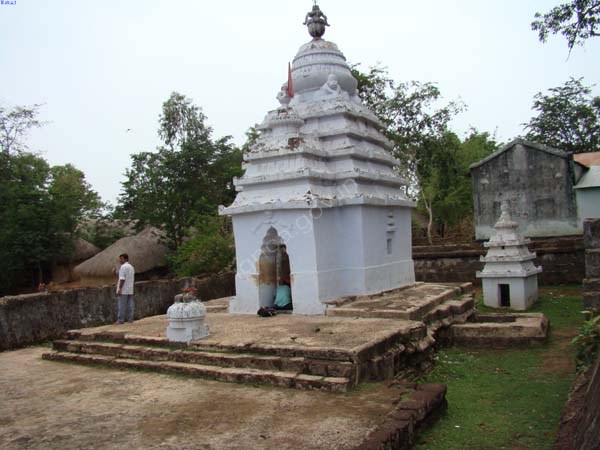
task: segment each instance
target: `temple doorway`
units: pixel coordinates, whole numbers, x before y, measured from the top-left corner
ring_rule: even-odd
[[[503,307],[510,307],[510,285],[508,284],[499,284],[499,288],[500,306]]]
[[[285,244],[274,227],[270,227],[263,239],[259,261],[259,302],[261,307],[273,307],[278,287],[282,285],[287,285],[290,289],[290,298],[291,296],[291,278],[290,261]]]

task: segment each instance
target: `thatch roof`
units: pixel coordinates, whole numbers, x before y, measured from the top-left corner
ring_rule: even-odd
[[[62,256],[57,259],[56,264],[65,264],[78,263],[86,260],[101,252],[101,249],[97,247],[91,243],[77,236],[73,242],[73,249],[72,253],[68,256]]]
[[[136,273],[143,273],[153,269],[166,266],[166,256],[168,249],[162,242],[164,235],[159,229],[149,227],[145,229],[137,235],[120,239],[116,242],[98,254],[75,267],[74,271],[77,276],[89,278],[98,277],[110,277],[114,275],[119,265],[118,258],[120,254],[125,253],[129,254],[129,262],[134,266]]]
[[[86,260],[92,257],[101,252],[101,249],[89,242],[83,239],[78,237],[74,243],[74,250],[71,256],[71,260],[77,262]]]

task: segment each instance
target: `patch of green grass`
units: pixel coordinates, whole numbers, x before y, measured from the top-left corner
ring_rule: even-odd
[[[583,320],[583,305],[581,295],[581,286],[577,285],[560,285],[556,286],[541,287],[538,300],[527,312],[542,312],[550,319],[551,326],[555,329],[576,328],[580,327]],[[483,299],[481,293],[475,297],[476,307],[479,311],[487,313],[513,313],[518,311],[507,309],[497,309],[488,307],[483,304]]]
[[[549,317],[551,325],[551,337],[545,346],[531,348],[499,350],[479,350],[456,347],[440,350],[436,356],[436,364],[434,370],[420,381],[447,384],[448,409],[436,424],[421,435],[415,448],[423,450],[494,450],[521,447],[538,450],[551,449],[561,412],[574,376],[574,371],[570,370],[569,360],[573,360],[573,350],[568,343],[582,322],[582,302],[578,287],[567,286],[553,287],[541,289],[540,300],[531,311],[542,312]],[[498,312],[478,305],[478,309],[488,312]]]

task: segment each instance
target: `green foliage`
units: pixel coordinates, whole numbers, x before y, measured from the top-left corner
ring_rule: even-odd
[[[583,85],[582,78],[578,79],[571,78],[562,86],[551,88],[547,95],[540,92],[535,95],[532,109],[539,113],[523,126],[528,131],[526,138],[555,148],[574,153],[600,151],[600,97],[592,95],[591,87]]]
[[[358,81],[359,96],[375,113],[386,126],[385,133],[393,144],[392,155],[402,163],[401,173],[410,182],[408,194],[417,199],[420,209],[428,214],[431,225],[435,225],[442,236],[445,229],[456,224],[472,213],[472,189],[469,174],[469,165],[493,152],[498,147],[488,133],[479,133],[474,129],[463,143],[449,128],[450,120],[465,107],[456,101],[440,105],[441,93],[435,84],[414,81],[399,83],[392,80],[385,69],[374,67],[364,74],[355,65],[351,71]]]
[[[247,130],[245,134],[246,136],[246,141],[243,145],[242,148],[242,152],[245,153],[249,152],[252,145],[256,143],[260,134],[254,125]]]
[[[85,181],[83,173],[70,165],[50,167],[44,159],[38,156],[23,152],[3,154],[0,161],[0,295],[11,291],[23,284],[34,286],[42,279],[42,275],[54,261],[61,257],[69,256],[72,249],[73,238],[77,222],[85,215],[96,212],[101,204],[97,195]]]
[[[352,74],[358,81],[358,92],[361,99],[377,116],[386,126],[385,133],[393,144],[392,154],[403,163],[405,175],[409,176],[419,190],[419,164],[423,158],[427,158],[427,143],[435,139],[440,138],[447,132],[449,123],[453,116],[460,112],[465,107],[461,103],[453,102],[438,107],[438,103],[442,100],[441,94],[435,83],[414,81],[404,82],[396,82],[389,77],[387,71],[380,67],[371,67],[368,73],[360,72],[356,65],[352,69]]]
[[[569,52],[576,44],[582,45],[588,38],[600,36],[598,28],[600,25],[600,0],[573,0],[555,7],[545,14],[537,13],[534,15],[536,20],[532,22],[531,26],[534,31],[538,31],[538,37],[541,42],[545,42],[550,34],[562,34],[567,41]]]
[[[428,161],[428,175],[425,179],[425,186],[426,192],[432,192],[431,199],[432,210],[436,212],[435,224],[439,234],[443,236],[446,229],[455,225],[466,217],[472,216],[473,211],[472,182],[470,177],[469,166],[496,151],[497,145],[493,138],[487,133],[480,133],[475,130],[471,130],[470,135],[462,142],[454,133],[447,133],[441,138],[434,141],[435,147],[431,153],[432,160]]]
[[[30,128],[39,127],[43,124],[37,118],[38,110],[41,105],[34,105],[30,107],[22,106],[16,106],[12,108],[7,108],[0,105],[0,152],[6,156],[12,153],[18,153],[28,149],[23,140]]]
[[[126,171],[126,178],[114,216],[138,220],[140,227],[149,224],[162,228],[166,231],[170,246],[175,248],[182,244],[186,232],[201,216],[216,215],[218,205],[231,203],[235,196],[232,178],[241,175],[242,152],[229,143],[229,137],[212,140],[211,135],[212,130],[204,124],[205,116],[182,94],[174,93],[163,105],[163,112],[159,118],[160,127],[158,133],[166,144],[155,152],[144,152],[132,155],[132,167]]]
[[[89,217],[98,215],[103,205],[97,193],[92,190],[91,186],[85,179],[84,173],[70,164],[62,166],[55,166],[50,169],[50,182],[48,187],[49,203],[55,227],[67,233],[74,233],[81,218],[85,216]]]
[[[89,232],[81,235],[81,237],[91,243],[97,247],[101,249],[105,249],[123,237],[128,235],[121,230],[112,228],[100,228],[96,227]]]
[[[78,233],[81,237],[99,248],[104,249],[123,237],[134,235],[136,231],[134,225],[112,218],[110,210],[105,207],[105,213],[99,217],[79,223]]]
[[[232,230],[228,219],[211,216],[207,216],[199,219],[189,240],[183,243],[171,257],[169,262],[172,270],[177,276],[192,276],[207,273],[217,273],[230,267],[234,259],[235,253]]]
[[[600,346],[600,312],[596,311],[596,314],[583,323],[578,335],[571,341],[576,350],[576,362],[578,370],[584,370],[591,366],[594,362]]]
[[[171,150],[190,142],[205,142],[210,139],[211,129],[204,124],[206,117],[197,106],[192,104],[192,101],[181,94],[173,92],[167,101],[163,102],[162,113],[159,117],[159,126],[158,135]]]
[[[507,448],[521,448],[540,449],[551,448],[561,412],[574,376],[573,372],[564,369],[572,356],[568,350],[568,337],[581,322],[579,311],[581,303],[580,287],[544,287],[534,309],[547,315],[551,323],[549,343],[541,347],[498,350],[480,350],[455,347],[441,350],[437,353],[434,370],[420,381],[447,384],[448,411],[434,425],[419,436],[415,449],[440,450],[454,449],[475,450],[487,450]]]

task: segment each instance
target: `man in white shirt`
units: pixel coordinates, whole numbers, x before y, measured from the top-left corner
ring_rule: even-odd
[[[120,267],[118,276],[116,293],[118,297],[118,307],[117,324],[123,324],[126,318],[129,322],[133,322],[134,314],[134,281],[135,271],[133,266],[129,262],[128,254],[124,253],[119,255]]]

